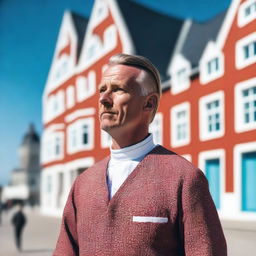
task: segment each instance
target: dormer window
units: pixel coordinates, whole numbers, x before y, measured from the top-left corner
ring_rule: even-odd
[[[255,19],[256,19],[256,0],[248,0],[241,4],[238,14],[238,23],[239,27],[242,27],[246,25]]]
[[[214,42],[209,42],[206,47],[199,64],[200,72],[200,81],[202,84],[206,84],[210,82],[223,76],[224,72],[224,56],[222,52]]]
[[[104,32],[104,47],[106,51],[112,50],[116,45],[117,43],[117,35],[116,26],[113,24],[111,25],[107,28],[106,29]]]
[[[186,68],[183,68],[177,71],[177,79],[179,84],[181,84],[185,82],[186,82],[187,78],[187,72]]]
[[[219,68],[219,58],[213,58],[212,60],[208,61],[207,66],[207,71],[209,75],[214,74],[212,73],[218,72]]]
[[[102,50],[102,46],[100,40],[97,36],[94,36],[92,35],[89,42],[86,52],[86,59],[87,57],[88,61],[92,61],[94,60],[101,54]]]
[[[177,94],[182,92],[188,89],[190,85],[190,81],[191,65],[189,61],[184,58],[181,54],[177,54],[174,58],[170,66],[168,73],[170,74],[171,78],[171,93],[173,94]]]

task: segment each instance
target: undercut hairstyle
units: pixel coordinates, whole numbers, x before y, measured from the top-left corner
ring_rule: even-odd
[[[144,71],[138,76],[137,81],[139,82],[147,80],[148,77],[149,79],[146,84],[146,85],[141,88],[142,95],[145,96],[149,95],[151,93],[155,92],[158,94],[158,98],[160,98],[162,93],[161,86],[160,76],[158,71],[156,67],[151,63],[151,61],[146,58],[142,56],[136,55],[130,55],[121,53],[119,54],[113,55],[109,60],[108,66],[117,65],[125,65],[135,67],[140,69]]]

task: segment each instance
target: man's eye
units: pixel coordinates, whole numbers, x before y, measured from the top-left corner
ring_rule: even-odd
[[[113,92],[124,91],[124,89],[120,88],[115,88],[114,87]]]

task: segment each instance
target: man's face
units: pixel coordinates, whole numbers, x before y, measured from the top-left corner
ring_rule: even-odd
[[[134,67],[122,65],[114,65],[107,68],[104,73],[102,79],[99,89],[100,96],[99,101],[99,116],[101,128],[106,131],[113,135],[115,131],[122,132],[130,132],[128,133],[136,132],[136,128],[140,128],[143,116],[143,106],[145,97],[141,96],[141,91],[140,84],[136,80],[142,71],[139,69]]]

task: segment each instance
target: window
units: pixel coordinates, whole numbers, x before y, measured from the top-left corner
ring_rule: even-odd
[[[256,129],[256,78],[254,78],[243,82],[236,85],[235,90],[235,126],[236,132],[242,132],[254,129]]]
[[[156,114],[153,121],[150,125],[149,130],[153,135],[153,139],[155,144],[157,144],[162,145],[163,141],[163,130],[162,126],[163,120],[163,114],[161,113],[156,113]]]
[[[64,155],[63,148],[63,136],[64,138],[63,132],[59,131],[45,131],[42,137],[42,157],[41,159],[42,163],[47,163],[53,161],[60,160],[62,159]]]
[[[82,126],[82,138],[83,136],[82,140],[82,144],[84,145],[88,144],[89,138],[88,140],[89,134],[89,126],[86,124]]]
[[[215,42],[210,41],[207,45],[199,64],[200,74],[200,81],[202,84],[206,84],[224,75],[224,56],[222,52],[216,44]]]
[[[244,54],[243,55],[245,60],[246,60],[255,56],[256,56],[256,41],[255,41],[251,43],[248,43],[250,44],[244,46],[243,49]]]
[[[88,91],[89,95],[93,95],[96,91],[96,74],[94,70],[90,70],[88,74]]]
[[[215,101],[210,102],[206,104],[207,114],[207,128],[208,132],[219,131],[220,129],[220,119],[219,100],[215,100]]]
[[[106,51],[110,51],[111,50],[116,46],[117,42],[117,35],[116,26],[113,24],[111,25],[107,28],[106,29],[104,32],[104,47]]]
[[[256,0],[248,0],[241,4],[241,5],[239,9],[238,16],[238,26],[240,27],[244,26],[249,23],[255,19],[256,19]]]
[[[70,154],[85,150],[90,150],[93,148],[94,144],[94,132],[93,134],[94,128],[94,119],[92,118],[84,118],[86,119],[81,119],[76,121],[68,126],[67,131],[68,138],[67,141],[67,152]]]
[[[70,108],[74,106],[75,104],[75,96],[74,85],[73,87],[72,85],[68,87],[66,91],[66,100],[67,108]]]
[[[94,61],[97,57],[101,55],[102,51],[102,44],[98,36],[96,35],[91,35],[88,41],[88,47],[86,49],[86,57],[90,63]]]
[[[77,101],[80,102],[84,100],[87,96],[88,91],[87,80],[85,77],[81,76],[79,76],[76,81],[76,91]]]
[[[241,69],[250,65],[254,63],[256,63],[256,32],[253,33],[239,40],[236,44],[236,67],[237,69]]]
[[[173,147],[177,147],[187,145],[190,141],[190,106],[189,102],[187,102],[174,106],[171,110],[171,146]]]
[[[60,153],[61,147],[60,149],[61,145],[61,142],[59,137],[56,137],[55,140],[55,154],[57,157]]]
[[[217,58],[215,58],[213,59],[209,61],[208,60],[207,67],[207,71],[209,75],[213,73],[218,71],[219,69],[219,59]]]
[[[56,68],[54,72],[54,76],[53,78],[56,82],[65,77],[70,73],[71,69],[71,57],[65,54],[60,57],[60,58],[56,60]]]
[[[190,87],[190,80],[191,66],[190,62],[181,55],[182,54],[177,54],[173,59],[173,60],[169,68],[168,67],[168,72],[171,77],[171,93],[173,94],[177,94],[182,92],[186,90]]]
[[[220,137],[224,135],[224,95],[223,91],[219,91],[217,92],[203,97],[199,99],[200,117],[200,138],[202,141]]]

